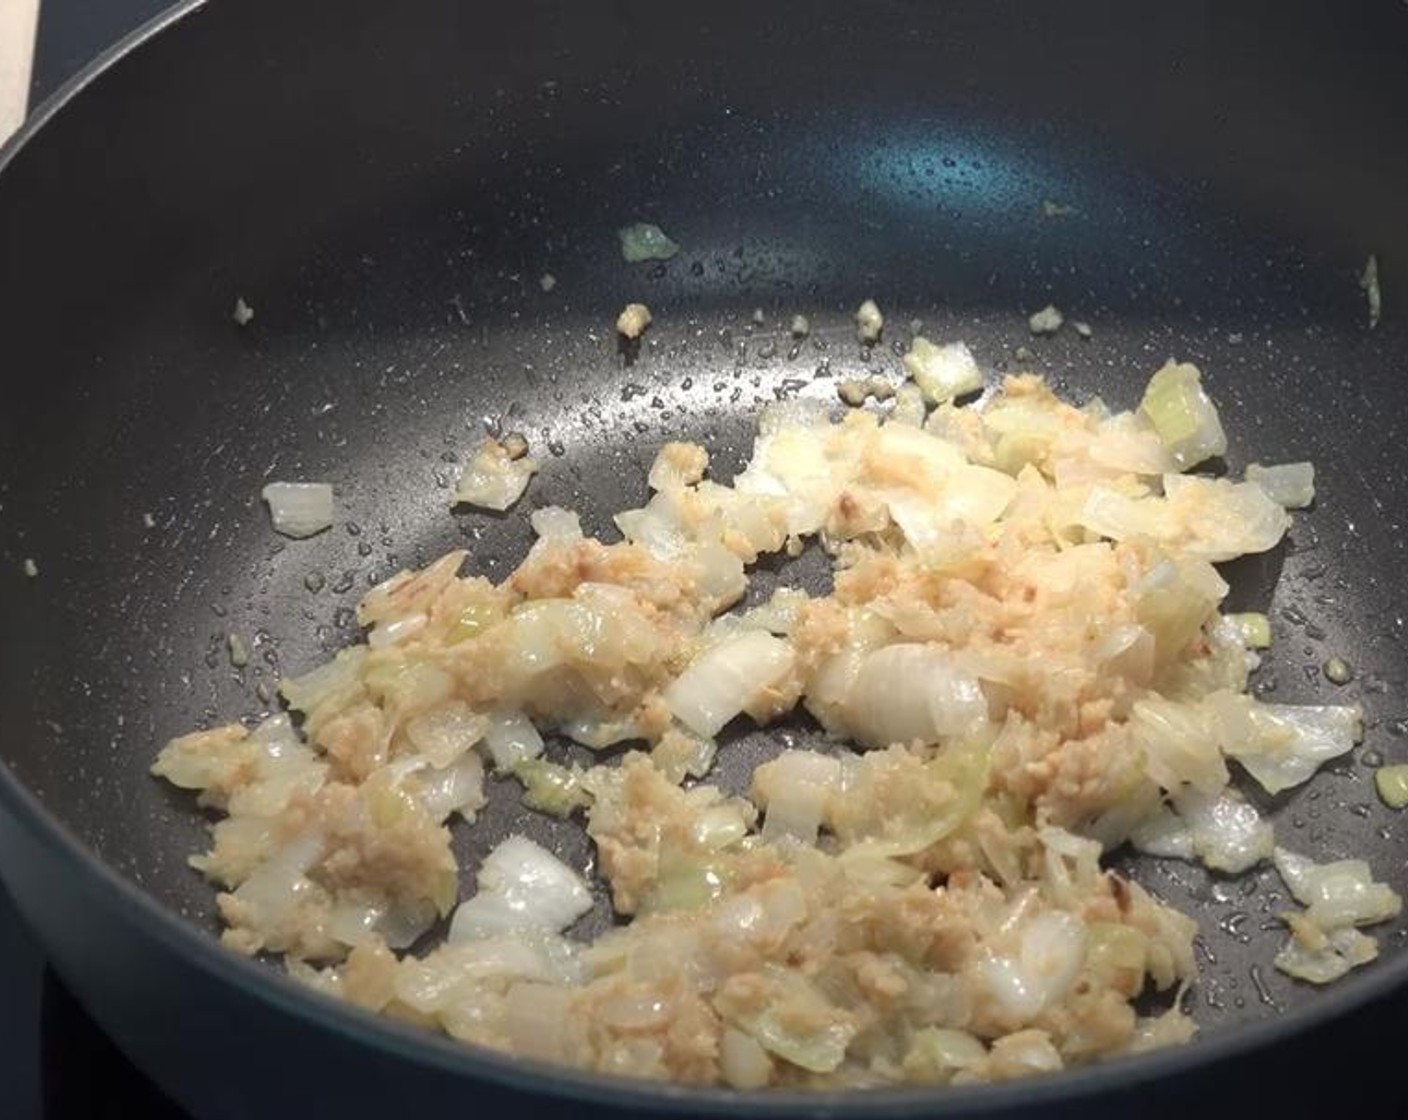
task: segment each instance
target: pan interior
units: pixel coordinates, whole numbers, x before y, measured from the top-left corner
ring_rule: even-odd
[[[1170,355],[1200,364],[1232,440],[1227,465],[1313,459],[1320,498],[1277,553],[1228,566],[1234,605],[1271,614],[1277,644],[1254,680],[1257,693],[1285,702],[1364,704],[1367,741],[1304,787],[1262,803],[1284,843],[1323,858],[1364,855],[1399,892],[1408,891],[1403,826],[1373,795],[1372,764],[1405,758],[1403,608],[1396,598],[1402,556],[1400,422],[1386,413],[1380,372],[1405,352],[1401,332],[1367,333],[1358,256],[1308,250],[1276,229],[1250,225],[1225,196],[1147,171],[1099,142],[1015,120],[877,104],[869,111],[711,112],[635,138],[461,148],[379,179],[376,195],[218,238],[219,250],[89,304],[91,329],[44,337],[16,319],[21,355],[32,371],[5,419],[0,485],[0,605],[11,629],[0,650],[9,765],[98,854],[197,925],[213,929],[213,892],[184,862],[205,840],[192,800],[146,775],[159,744],[190,728],[266,712],[279,674],[303,672],[358,637],[352,607],[371,584],[458,546],[471,550],[470,570],[502,578],[530,544],[527,511],[550,503],[579,510],[588,531],[612,536],[611,513],[643,502],[648,462],[666,439],[694,438],[714,451],[713,474],[726,479],[742,462],[759,408],[787,396],[834,398],[838,379],[867,372],[895,375],[914,320],[933,338],[966,340],[991,376],[1030,363],[1067,396],[1132,406],[1149,374]],[[1200,920],[1203,973],[1192,1008],[1209,1029],[1283,1014],[1315,997],[1271,969],[1286,893],[1269,870],[1226,879],[1184,865],[1127,859],[1132,875]],[[487,431],[522,431],[545,464],[522,503],[504,517],[450,508],[449,495],[466,451]],[[508,832],[526,832],[584,869],[592,856],[579,827],[523,811],[508,783],[493,783],[490,808],[456,839],[468,890],[477,859]],[[330,481],[337,491],[338,525],[307,542],[274,536],[258,494],[269,479]],[[737,730],[722,750],[716,780],[737,791],[757,761],[818,736],[799,719],[774,730]],[[683,248],[669,262],[626,264],[615,231],[635,220],[659,222]],[[574,91],[549,82],[507,99],[489,116],[554,120]],[[648,302],[656,320],[634,361],[620,353],[611,323],[626,300]],[[1049,301],[1092,326],[1093,337],[1031,338],[1025,317]],[[856,344],[850,314],[868,296],[886,311],[886,341],[866,356]],[[826,568],[811,554],[758,580],[822,586]],[[1331,655],[1354,666],[1354,682],[1338,688],[1320,670]],[[1403,920],[1380,932],[1385,957],[1402,952]],[[787,331],[793,313],[811,317],[814,334],[799,343]],[[243,669],[227,656],[231,634],[250,647]],[[245,328],[230,320],[237,296],[256,312]],[[611,920],[599,905],[582,932]]]

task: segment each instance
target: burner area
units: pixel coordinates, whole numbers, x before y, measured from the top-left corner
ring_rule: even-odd
[[[189,1114],[174,1105],[120,1052],[53,972],[48,966],[43,971],[38,1029],[39,1033],[41,1120],[126,1120],[133,1117],[143,1120],[189,1120]]]
[[[172,1103],[153,1082],[127,1060],[43,959],[4,893],[0,890],[0,1063],[4,1087],[2,1116],[17,1120],[198,1120]],[[1150,1094],[1136,1089],[1069,1109],[1044,1109],[1039,1120],[1100,1120],[1136,1115],[1148,1120],[1184,1120],[1201,1110],[1212,1116],[1254,1101],[1258,1110],[1292,1117],[1327,1113],[1361,1099],[1390,1105],[1389,1115],[1408,1114],[1408,1088],[1400,1074],[1402,1039],[1408,1036],[1408,993],[1400,993],[1330,1024],[1308,1031],[1281,1045],[1190,1074]],[[616,1114],[584,1105],[572,1112],[578,1120],[604,1120]],[[486,1090],[480,1102],[486,1115],[494,1115],[492,1090]]]

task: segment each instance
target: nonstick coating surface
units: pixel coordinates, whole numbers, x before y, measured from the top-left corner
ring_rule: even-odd
[[[1253,65],[1254,25],[1194,18],[1146,31],[1117,6],[1094,5],[1076,23],[1024,10],[961,6],[940,22],[911,4],[875,4],[870,20],[829,8],[807,24],[720,7],[699,30],[653,28],[631,4],[610,7],[611,35],[587,12],[540,21],[530,5],[492,33],[446,3],[397,21],[357,3],[326,42],[278,40],[250,59],[226,44],[249,16],[200,10],[65,108],[0,177],[0,312],[8,347],[0,447],[0,679],[9,767],[95,854],[201,928],[212,928],[212,891],[184,862],[205,840],[192,800],[146,775],[157,746],[193,726],[263,713],[279,674],[304,671],[357,637],[351,609],[369,584],[463,546],[476,573],[504,576],[529,545],[528,510],[553,503],[580,510],[587,530],[610,534],[610,514],[645,500],[645,467],[666,438],[706,442],[721,480],[738,467],[760,405],[790,395],[834,399],[836,380],[867,371],[896,374],[912,318],[933,338],[964,338],[995,377],[1024,345],[1063,393],[1131,407],[1149,373],[1171,355],[1200,364],[1232,440],[1227,466],[1312,458],[1320,497],[1276,553],[1228,567],[1235,606],[1269,612],[1277,642],[1254,687],[1279,702],[1364,703],[1367,741],[1303,788],[1269,801],[1282,843],[1320,858],[1362,855],[1401,892],[1408,891],[1406,827],[1374,797],[1370,762],[1405,759],[1403,381],[1406,347],[1391,288],[1408,236],[1390,201],[1408,187],[1404,155],[1372,145],[1373,129],[1408,103],[1402,70],[1328,60],[1339,98],[1332,113],[1296,90],[1273,102],[1233,66]],[[1135,877],[1200,920],[1203,970],[1192,1007],[1209,1034],[1311,1005],[1318,995],[1271,970],[1286,894],[1269,870],[1225,880],[1179,864],[1133,862]],[[449,509],[449,486],[482,430],[522,430],[546,463],[518,509],[503,517]],[[578,827],[522,811],[505,782],[478,824],[456,838],[468,888],[476,860],[509,831],[527,832],[582,868],[591,852]],[[331,481],[338,492],[339,525],[309,542],[272,534],[258,490],[273,478]],[[782,730],[739,732],[722,750],[716,780],[738,790],[756,762],[815,733],[801,720]],[[684,248],[667,264],[624,264],[614,230],[632,220],[658,221]],[[634,363],[619,353],[611,324],[625,300],[647,301],[657,319]],[[1031,339],[1025,316],[1050,300],[1093,327],[1093,338]],[[1369,250],[1385,256],[1386,321],[1370,333],[1357,275]],[[863,297],[877,299],[891,325],[868,361],[855,343],[849,314]],[[1313,57],[1313,21],[1258,64],[1285,69]],[[1403,921],[1378,929],[1385,960],[1349,982],[1366,986],[1403,957]],[[758,580],[824,586],[826,566],[811,554]],[[1339,689],[1320,670],[1332,654],[1354,665],[1355,681]],[[815,337],[795,347],[785,328],[796,311],[812,317]],[[226,655],[230,633],[252,648],[242,671]],[[257,312],[243,330],[230,320],[237,295]]]

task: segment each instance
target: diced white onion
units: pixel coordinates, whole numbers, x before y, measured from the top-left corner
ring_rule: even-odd
[[[772,1062],[764,1048],[751,1036],[732,1027],[726,1027],[721,1036],[719,1046],[720,1069],[724,1079],[730,1087],[740,1090],[750,1090],[762,1088],[769,1083],[772,1071]]]
[[[509,771],[518,763],[526,759],[536,758],[543,752],[544,742],[541,735],[528,717],[521,712],[497,712],[490,715],[484,734],[484,741],[498,770]]]
[[[454,497],[455,503],[462,503],[496,511],[506,511],[520,498],[539,464],[529,456],[513,459],[504,446],[492,439],[486,439],[474,453],[466,465],[457,486]]]
[[[1265,466],[1255,463],[1248,465],[1245,474],[1246,480],[1261,487],[1273,501],[1285,508],[1296,509],[1308,507],[1313,503],[1315,495],[1313,463],[1307,462],[1296,462],[1284,464]]]
[[[915,336],[903,360],[906,369],[930,404],[938,404],[981,389],[983,384],[982,374],[969,348],[961,341],[940,346],[921,336]]]
[[[273,528],[280,534],[297,539],[310,537],[330,528],[334,520],[333,488],[323,483],[272,482],[263,487],[262,496],[269,509]]]
[[[1153,375],[1146,389],[1141,406],[1141,413],[1146,417],[1170,451],[1179,469],[1187,469],[1211,457],[1225,454],[1227,441],[1215,407],[1201,386],[1201,374],[1195,365],[1169,362]]]
[[[1305,946],[1294,934],[1274,959],[1275,968],[1295,978],[1321,985],[1337,980],[1356,967],[1376,959],[1378,952],[1377,941],[1354,928],[1349,927],[1334,930],[1327,934],[1323,945],[1313,948]]]
[[[1401,898],[1386,884],[1374,881],[1369,866],[1365,861],[1353,859],[1320,864],[1278,846],[1272,855],[1275,866],[1296,899],[1307,907],[1307,919],[1324,929],[1330,930],[1347,926],[1372,924],[1390,919],[1401,911]]]
[[[384,649],[399,644],[423,630],[429,621],[428,616],[422,612],[410,616],[377,623],[368,634],[368,647],[374,649]]]
[[[519,834],[505,839],[486,856],[479,870],[477,893],[456,909],[448,936],[451,942],[484,938],[522,930],[563,931],[592,907],[592,896],[583,878],[541,846]]]
[[[467,821],[473,821],[477,812],[486,802],[483,790],[484,767],[481,757],[472,751],[464,754],[456,761],[441,769],[422,771],[419,775],[422,802],[433,819],[441,821],[456,811]]]
[[[1187,822],[1166,806],[1162,806],[1152,815],[1133,829],[1130,835],[1130,840],[1137,850],[1161,858],[1174,858],[1192,861],[1196,855],[1192,829]]]
[[[406,735],[419,754],[437,768],[449,766],[483,739],[490,725],[489,717],[474,711],[457,699],[415,717],[408,722],[405,729]]]
[[[789,643],[761,631],[745,631],[721,642],[701,654],[664,691],[664,699],[677,719],[695,733],[713,739],[725,725],[792,670],[795,656]]]
[[[1262,818],[1255,808],[1232,789],[1224,790],[1220,795],[1212,796],[1189,789],[1173,795],[1177,811],[1191,826],[1196,857],[1209,868],[1233,874],[1245,871],[1260,861],[1271,857],[1274,846],[1274,833],[1270,823]]]
[[[853,735],[866,746],[878,747],[913,742],[933,743],[970,732],[987,718],[987,702],[977,679],[958,670],[951,655],[940,647],[915,643],[895,643],[865,655],[848,692],[846,718]],[[906,682],[903,688],[893,687],[899,681]]]
[[[1260,704],[1248,698],[1224,693],[1208,698],[1221,719],[1222,750],[1235,759],[1270,793],[1277,793],[1307,781],[1323,763],[1350,751],[1360,735],[1362,715],[1358,706],[1305,706]]]
[[[563,542],[568,542],[581,539],[583,535],[578,514],[572,511],[558,507],[552,506],[538,509],[530,515],[530,522],[534,532],[539,538]]]

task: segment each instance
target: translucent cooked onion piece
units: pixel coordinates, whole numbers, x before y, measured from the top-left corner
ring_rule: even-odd
[[[674,716],[693,732],[707,739],[714,738],[727,723],[748,708],[763,693],[792,671],[795,659],[791,646],[785,641],[755,629],[727,638],[702,653],[664,690],[664,699]]]
[[[851,734],[864,746],[881,747],[897,743],[935,743],[972,733],[987,720],[988,704],[977,679],[958,668],[951,654],[937,646],[914,643],[895,643],[868,654],[861,661],[845,700],[845,721]]]
[[[1274,847],[1274,831],[1269,821],[1264,820],[1253,806],[1234,790],[1229,788],[1214,796],[1189,789],[1174,795],[1175,808],[1191,828],[1195,857],[1207,867],[1231,874],[1240,873],[1271,857]]]
[[[1274,964],[1277,969],[1295,978],[1319,985],[1328,984],[1344,976],[1354,968],[1373,961],[1378,955],[1377,940],[1351,927],[1336,929],[1326,934],[1309,924],[1311,929],[1299,928],[1292,922],[1295,931],[1274,959]]]
[[[1192,364],[1169,362],[1152,376],[1139,409],[1165,444],[1180,470],[1185,470],[1215,456],[1223,455],[1227,448],[1227,441],[1216,408],[1202,387],[1200,370]]]
[[[428,768],[417,773],[421,800],[433,820],[442,821],[453,813],[457,813],[470,823],[474,820],[478,810],[487,804],[483,789],[484,771],[482,759],[475,753],[469,752],[439,770]]]
[[[1162,807],[1133,829],[1130,839],[1138,850],[1161,857],[1195,860],[1212,869],[1231,874],[1240,873],[1271,857],[1274,847],[1274,831],[1270,823],[1262,818],[1255,808],[1233,789],[1227,788],[1215,793],[1205,793],[1186,787],[1174,794],[1174,809]]]
[[[536,758],[544,751],[544,740],[530,719],[523,712],[496,712],[489,715],[484,734],[484,741],[496,768],[501,771],[510,771],[523,761]]]
[[[796,1066],[814,1073],[826,1073],[840,1066],[858,1029],[852,1017],[833,1005],[812,982],[793,970],[769,964],[760,978],[767,986],[768,998],[764,1001],[753,1001],[734,991],[726,984],[715,1002],[726,1021],[755,1040],[762,1048]]]
[[[1238,761],[1265,790],[1274,794],[1308,781],[1322,764],[1349,751],[1362,735],[1362,714],[1358,706],[1306,706],[1261,704],[1249,697],[1222,692],[1207,699],[1224,753]]]
[[[471,456],[463,471],[454,494],[454,502],[496,511],[506,511],[518,501],[540,464],[526,455],[515,459],[505,444],[487,437]]]
[[[815,752],[791,750],[785,751],[772,761],[759,766],[754,770],[752,798],[765,812],[762,836],[767,843],[788,835],[807,844],[816,842],[819,829],[826,816],[829,798],[841,788],[842,764],[839,759]]]
[[[1188,785],[1206,794],[1215,794],[1226,786],[1229,777],[1210,718],[1201,707],[1150,696],[1135,703],[1128,723],[1132,741],[1143,751],[1148,776],[1166,791],[1174,791]]]
[[[980,390],[983,385],[982,374],[969,348],[961,341],[940,346],[921,336],[916,335],[903,359],[904,367],[930,404],[937,404]]]
[[[1314,468],[1311,462],[1297,462],[1284,464],[1264,466],[1255,462],[1247,466],[1245,474],[1246,481],[1260,486],[1272,500],[1286,509],[1298,509],[1310,506],[1315,499]]]
[[[1306,918],[1324,930],[1382,922],[1396,916],[1402,910],[1402,899],[1388,885],[1373,880],[1369,865],[1365,861],[1353,859],[1320,864],[1282,848],[1275,848],[1273,860],[1277,870],[1295,898],[1307,907]]]
[[[540,539],[546,539],[558,542],[570,542],[583,538],[579,515],[573,511],[554,506],[541,508],[530,513],[530,522],[534,532]]]
[[[405,734],[418,753],[435,767],[449,766],[483,740],[490,726],[490,717],[474,711],[462,701],[453,700],[413,718],[406,724]]]
[[[517,931],[561,932],[592,908],[591,892],[581,877],[540,845],[518,834],[505,839],[486,856],[479,870],[477,893],[457,908],[452,919],[449,937],[451,942],[491,937]]]
[[[1077,516],[1078,524],[1110,540],[1123,541],[1145,537],[1182,556],[1218,564],[1244,555],[1266,552],[1278,544],[1291,524],[1285,511],[1254,483],[1232,483],[1225,480],[1170,474],[1163,477],[1164,497],[1149,495],[1134,497],[1103,485],[1092,486]]]
[[[263,488],[262,497],[268,506],[273,527],[279,534],[298,539],[311,537],[331,527],[334,520],[334,502],[332,486],[322,483],[272,482]]]

